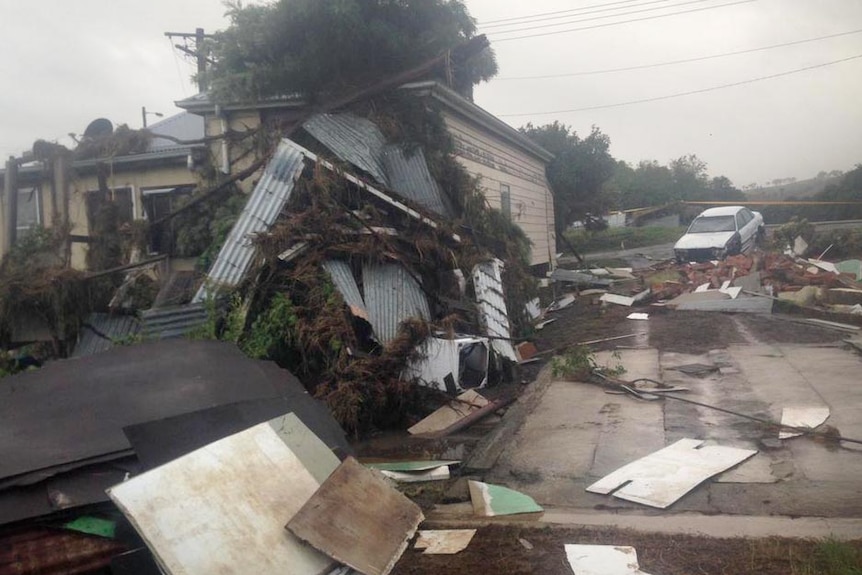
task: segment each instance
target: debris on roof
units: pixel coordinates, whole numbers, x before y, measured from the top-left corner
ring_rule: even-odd
[[[704,440],[682,439],[673,444],[624,466],[587,487],[587,491],[600,494],[610,494],[618,498],[662,509],[671,505],[702,482],[738,464],[755,455],[758,451],[715,445],[704,445]]]
[[[287,529],[302,541],[332,558],[366,575],[387,575],[401,556],[424,517],[418,506],[392,487],[374,471],[366,468],[351,458],[347,458],[308,500],[306,504],[287,521]]]

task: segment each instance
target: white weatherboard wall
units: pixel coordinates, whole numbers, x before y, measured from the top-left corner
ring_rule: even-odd
[[[501,185],[508,185],[510,191],[512,220],[524,231],[532,243],[531,265],[549,264],[555,251],[554,212],[553,198],[545,173],[545,163],[486,130],[481,129],[462,117],[445,112],[444,116],[447,127],[455,142],[456,156],[460,164],[472,175],[481,177],[480,184],[491,207],[501,209]]]

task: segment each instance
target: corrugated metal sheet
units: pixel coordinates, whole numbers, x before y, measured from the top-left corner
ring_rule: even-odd
[[[429,171],[424,153],[420,147],[410,150],[398,145],[388,145],[384,148],[383,155],[384,164],[391,188],[397,193],[438,214],[447,218],[452,216],[452,211],[447,207],[441,190]]]
[[[502,273],[503,264],[500,260],[495,259],[475,266],[473,270],[474,286],[482,324],[488,336],[506,339],[492,339],[491,344],[496,352],[509,360],[517,362],[518,358],[511,342],[511,334],[508,314],[503,292]]]
[[[71,357],[82,357],[104,352],[113,347],[117,342],[135,335],[140,331],[140,323],[136,317],[127,315],[116,315],[104,313],[91,313],[86,319],[82,328],[79,340]]]
[[[362,271],[366,305],[370,316],[370,320],[376,336],[381,342],[387,343],[396,337],[400,323],[406,319],[416,317],[430,319],[430,313],[427,300],[418,283],[402,265],[393,263],[379,263],[367,261],[363,263]]]
[[[329,273],[335,285],[354,315],[361,317],[368,320],[369,316],[358,285],[349,264],[342,260],[329,260],[323,264],[324,269]]]
[[[255,253],[252,237],[256,234],[267,231],[275,222],[290,197],[296,179],[302,172],[304,165],[303,158],[307,155],[314,157],[307,150],[285,138],[281,143],[263,173],[240,216],[232,229],[208,275],[206,282],[198,291],[193,301],[196,303],[204,301],[209,293],[222,287],[234,287],[240,283],[250,267]]]
[[[145,339],[167,339],[187,336],[192,331],[208,321],[208,312],[203,303],[153,309],[142,312],[142,326],[141,333]]]
[[[372,121],[349,114],[317,114],[303,124],[304,129],[339,158],[370,174],[378,183],[389,186],[383,159],[383,150],[386,143],[384,136]]]

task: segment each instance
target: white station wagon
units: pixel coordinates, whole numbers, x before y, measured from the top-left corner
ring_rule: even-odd
[[[764,231],[764,221],[760,213],[741,206],[728,206],[707,209],[695,218],[685,234],[674,244],[674,257],[679,262],[717,260],[746,251],[753,246]]]

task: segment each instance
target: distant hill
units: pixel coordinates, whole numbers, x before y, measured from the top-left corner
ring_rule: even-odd
[[[777,185],[765,187],[760,187],[748,190],[744,192],[749,200],[784,200],[809,198],[821,192],[825,187],[831,183],[838,183],[841,179],[843,174],[840,173],[833,176],[828,175],[804,180],[794,181],[790,181]]]

